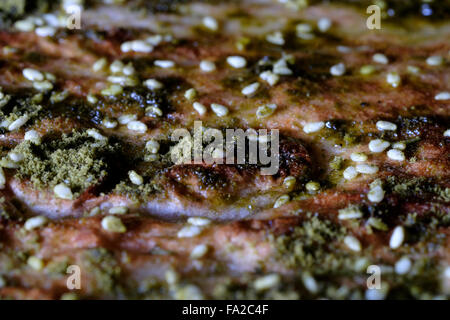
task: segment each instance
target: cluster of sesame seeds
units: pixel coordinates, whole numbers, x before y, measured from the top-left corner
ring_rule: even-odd
[[[22,72],[23,76],[28,80],[32,82],[33,86],[36,90],[45,92],[49,91],[53,89],[53,86],[52,81],[55,81],[55,76],[47,72],[43,72],[30,68],[26,68],[22,70]]]
[[[209,219],[201,217],[191,217],[187,220],[188,224],[188,225],[185,226],[178,231],[177,236],[179,238],[185,238],[194,237],[198,235],[202,232],[204,228],[211,224],[211,222]]]
[[[132,41],[128,41],[121,44],[120,48],[122,52],[133,52],[148,53],[153,51],[153,46],[147,42],[143,40],[134,40]]]

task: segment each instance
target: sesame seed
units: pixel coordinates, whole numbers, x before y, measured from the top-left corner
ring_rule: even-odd
[[[407,71],[412,74],[418,74],[420,72],[420,68],[416,67],[417,66],[408,65],[407,67]]]
[[[143,178],[133,170],[130,170],[128,173],[130,181],[134,184],[137,185],[142,185],[143,183]]]
[[[351,48],[347,46],[340,45],[336,47],[337,51],[341,53],[348,53],[352,52],[352,48]]]
[[[385,193],[381,186],[376,186],[372,188],[371,188],[368,193],[367,196],[370,202],[378,203],[382,201]]]
[[[444,132],[443,136],[446,137],[450,137],[450,129],[448,129]]]
[[[24,32],[28,32],[33,31],[35,27],[34,23],[30,20],[26,19],[28,20],[20,20],[15,22],[14,27],[18,30]]]
[[[395,149],[401,150],[405,150],[406,148],[406,144],[403,142],[397,142],[395,143],[391,146]]]
[[[205,60],[204,60],[202,61],[201,61],[199,66],[202,71],[205,72],[212,72],[212,71],[216,70],[216,66],[214,62]]]
[[[93,71],[96,72],[97,72],[104,69],[106,66],[107,62],[106,58],[101,58],[95,62],[92,67]]]
[[[10,152],[8,155],[11,160],[15,162],[19,162],[23,160],[24,158],[23,154],[15,152]]]
[[[115,60],[110,66],[110,71],[113,73],[118,73],[122,72],[123,68],[124,68],[124,64],[119,60]]]
[[[309,192],[314,192],[319,190],[320,188],[320,184],[317,182],[312,181],[308,182],[305,186],[306,190],[311,191]]]
[[[115,96],[120,94],[123,93],[123,88],[121,85],[115,84],[113,84],[109,86],[109,87],[102,90],[101,93],[104,96]]]
[[[380,130],[386,130],[395,131],[397,128],[396,124],[395,124],[391,122],[385,121],[381,121],[381,120],[376,123],[376,127]]]
[[[108,76],[107,79],[108,82],[119,84],[123,86],[136,86],[138,82],[137,81],[134,77],[120,76]],[[121,92],[117,93],[112,94],[114,95],[121,94],[119,93]]]
[[[44,225],[48,222],[48,219],[44,216],[36,216],[28,219],[27,220],[24,225],[24,228],[29,231],[36,228],[40,227]]]
[[[281,58],[283,59],[279,59],[273,66],[273,73],[280,75],[290,75],[292,74],[292,70],[288,67],[285,58]]]
[[[280,276],[277,274],[268,274],[270,275],[266,275],[259,278],[254,281],[253,286],[256,291],[262,291],[267,290],[276,286],[280,283]]]
[[[141,133],[145,133],[147,130],[147,125],[141,121],[133,120],[134,121],[130,121],[127,125],[127,128],[130,130],[135,131]]]
[[[390,248],[395,249],[399,248],[402,244],[404,240],[405,236],[404,228],[402,226],[398,226],[396,227],[395,227],[392,234],[390,238],[389,244]]]
[[[355,166],[357,172],[364,174],[373,174],[379,171],[378,167],[375,165],[363,164],[359,164]]]
[[[280,196],[275,202],[273,206],[273,208],[278,208],[290,201],[290,197],[287,195],[282,195],[284,196]]]
[[[31,81],[43,81],[44,79],[44,75],[39,71],[34,69],[28,68],[26,68],[22,70],[22,73],[25,78]]]
[[[56,32],[56,30],[54,27],[46,26],[44,27],[39,27],[35,29],[35,32],[38,36],[43,37],[53,36]]]
[[[126,214],[128,210],[128,208],[124,206],[114,206],[108,210],[109,214],[118,215]]]
[[[157,34],[158,35],[149,36],[145,41],[151,44],[151,45],[156,46],[160,44],[163,40],[163,37],[161,35]]]
[[[435,95],[435,100],[450,100],[450,92],[441,92]]]
[[[192,225],[201,226],[205,226],[211,224],[211,220],[207,218],[201,217],[191,217],[187,219],[187,222]]]
[[[129,52],[131,51],[144,53],[148,53],[153,51],[153,46],[145,41],[141,40],[134,40],[132,41],[128,41],[121,44],[120,48],[122,52]]]
[[[189,225],[185,226],[178,231],[177,236],[179,238],[187,238],[194,237],[198,235],[202,232],[202,228],[198,226],[194,225]]]
[[[387,152],[387,156],[391,159],[397,161],[403,161],[405,160],[405,156],[404,153],[400,150],[396,149],[392,149]]]
[[[99,130],[93,129],[89,129],[85,131],[88,135],[96,140],[103,141],[107,140],[108,139],[97,131]]]
[[[44,264],[42,260],[42,259],[39,258],[35,256],[30,256],[27,260],[27,264],[33,269],[37,271],[39,271],[43,269],[44,268]]]
[[[399,74],[395,72],[391,72],[387,74],[386,79],[387,83],[391,85],[391,86],[395,88],[399,86],[401,82],[401,78]]]
[[[197,91],[193,88],[189,88],[191,89],[186,90],[184,94],[184,97],[189,100],[193,100],[197,95]]]
[[[175,65],[174,61],[168,60],[155,60],[154,63],[154,65],[162,68],[171,68],[175,66]]]
[[[361,244],[359,240],[355,237],[349,235],[344,238],[344,242],[347,247],[351,250],[356,252],[360,252],[361,250]]]
[[[113,120],[114,119],[104,118],[102,121],[102,123],[105,128],[112,129],[116,127],[117,127],[118,124],[117,121]]]
[[[190,256],[193,259],[198,259],[203,257],[207,253],[209,248],[208,247],[206,244],[199,244],[192,249]]]
[[[263,105],[257,108],[256,114],[257,118],[264,118],[268,117],[274,113],[277,108],[277,105],[275,104],[265,104],[267,105]]]
[[[349,207],[342,209],[338,210],[339,214],[338,217],[340,220],[357,219],[362,217],[363,215],[360,209],[361,208],[359,208],[355,206],[349,206]]]
[[[431,56],[426,59],[426,63],[431,66],[439,66],[443,64],[443,57],[436,55],[435,56]]]
[[[372,60],[377,63],[384,64],[388,64],[389,60],[388,59],[384,54],[380,53],[377,53],[373,55]]]
[[[266,40],[270,43],[281,46],[285,44],[285,39],[284,41],[283,35],[280,31],[276,31],[276,32],[266,35]]]
[[[296,32],[301,33],[308,33],[312,31],[312,26],[309,24],[305,23],[301,23],[296,25]]]
[[[88,94],[86,98],[87,98],[87,100],[90,104],[94,104],[98,102],[98,100],[95,95],[91,94]]]
[[[154,154],[158,153],[160,146],[159,142],[154,140],[150,140],[146,142],[145,149],[149,151],[150,153]]]
[[[102,219],[101,224],[102,228],[107,231],[110,232],[118,233],[122,233],[126,232],[126,226],[122,223],[121,219],[115,216],[107,216]]]
[[[318,121],[320,122],[311,122],[307,123],[303,126],[303,130],[304,132],[309,134],[310,133],[316,132],[324,128],[325,124],[323,121]]]
[[[206,107],[202,104],[198,102],[194,102],[193,105],[193,107],[201,116],[205,114],[207,111]]]
[[[73,195],[71,190],[66,184],[62,183],[61,183],[57,185],[52,189],[57,197],[62,199],[71,200],[73,199]]]
[[[22,126],[29,120],[29,116],[26,114],[17,119],[11,123],[9,124],[8,129],[9,131],[13,131],[18,129]]]
[[[359,71],[361,73],[359,74],[365,75],[369,75],[373,74],[376,70],[376,68],[374,66],[370,65],[365,65],[361,67]]]
[[[386,294],[387,294],[386,290],[380,289],[370,288],[372,289],[367,289],[365,292],[365,296],[366,300],[383,300],[386,298]]]
[[[344,179],[349,180],[355,179],[358,174],[358,173],[355,168],[356,167],[350,166],[343,171],[343,175]]]
[[[6,181],[6,178],[2,167],[0,167],[0,189],[4,189]]]
[[[330,19],[323,17],[325,18],[320,18],[317,23],[318,28],[321,32],[325,32],[329,30],[332,24],[332,21]]]
[[[371,217],[367,220],[367,224],[376,229],[384,231],[387,231],[388,229],[387,225],[379,218]]]
[[[240,56],[228,56],[226,60],[228,64],[234,68],[241,68],[245,67],[247,63],[245,58],[244,58]]]
[[[265,71],[260,74],[260,78],[268,83],[272,86],[279,82],[279,76],[271,71]]]
[[[216,115],[220,117],[226,116],[229,113],[228,108],[222,105],[214,103],[212,103],[211,106],[211,108]]]
[[[287,189],[290,189],[294,187],[296,183],[296,178],[292,176],[289,176],[285,178],[283,182],[283,186]]]
[[[311,276],[311,274],[307,272],[306,272],[302,274],[302,281],[305,287],[309,292],[314,294],[318,292],[319,288],[317,283],[313,276]]]
[[[148,79],[144,81],[143,84],[145,86],[149,89],[151,90],[155,90],[163,88],[163,84],[159,81],[155,79]]]
[[[119,116],[118,121],[121,125],[123,125],[128,124],[128,123],[137,119],[137,115],[135,114],[127,114]]]
[[[129,76],[135,74],[135,70],[133,65],[130,63],[127,64],[127,65],[123,67],[122,72],[124,75],[128,75]]]
[[[382,152],[390,146],[390,143],[386,141],[380,139],[376,139],[369,142],[369,149],[371,152],[378,153]]]
[[[402,275],[406,274],[410,271],[412,264],[411,260],[407,257],[402,257],[401,259],[397,261],[394,268],[396,273]]]
[[[255,82],[243,88],[241,92],[245,95],[253,95],[258,89],[260,85],[258,82]]]
[[[331,75],[336,76],[341,76],[345,74],[346,70],[346,68],[344,64],[342,63],[338,63],[340,64],[333,65],[330,69],[330,71]]]
[[[217,31],[218,29],[218,23],[216,19],[210,16],[207,16],[202,19],[202,21],[203,25],[208,29],[212,31]]]
[[[368,158],[366,154],[359,152],[355,152],[350,155],[351,160],[355,162],[363,162],[367,160]]]

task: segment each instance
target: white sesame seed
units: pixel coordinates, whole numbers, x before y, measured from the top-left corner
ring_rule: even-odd
[[[102,120],[102,123],[105,128],[112,129],[116,127],[117,127],[118,122],[112,119],[106,118]]]
[[[44,265],[43,260],[35,256],[30,256],[27,260],[27,264],[33,269],[37,271],[39,271],[43,269]]]
[[[198,259],[203,257],[208,251],[208,246],[205,244],[199,244],[192,249],[190,256],[193,259]]]
[[[265,118],[273,114],[277,108],[277,105],[275,104],[265,104],[267,105],[263,105],[257,108],[256,114],[257,118]]]
[[[289,202],[290,198],[288,195],[282,195],[284,196],[280,196],[275,202],[273,206],[273,208],[278,208],[280,207],[288,202]]]
[[[146,113],[146,116],[153,117],[159,117],[163,115],[163,113],[161,109],[156,105],[151,105],[145,109]]]
[[[418,66],[408,65],[407,67],[407,71],[412,74],[418,74],[420,72],[420,68],[416,67]]]
[[[384,54],[380,53],[377,53],[373,55],[372,60],[375,62],[382,64],[388,64],[389,60],[388,59]]]
[[[358,174],[358,173],[355,168],[356,167],[350,166],[343,171],[343,175],[344,179],[349,180],[355,179]]]
[[[195,89],[193,88],[189,88],[191,89],[186,90],[184,94],[184,97],[189,100],[192,100],[196,97],[197,93]]]
[[[259,278],[254,281],[253,286],[256,291],[263,291],[272,288],[276,286],[280,283],[280,276],[277,274],[268,274],[270,275],[266,275]]]
[[[380,130],[386,130],[395,131],[397,128],[396,124],[392,123],[393,122],[383,121],[381,120],[376,123],[376,127]]]
[[[26,19],[28,20],[20,20],[15,22],[14,27],[18,30],[24,32],[28,32],[33,31],[35,27],[34,23],[30,20]]]
[[[284,41],[283,35],[280,31],[276,31],[276,32],[266,35],[266,40],[270,43],[281,46],[285,44],[285,39]]]
[[[130,170],[128,173],[130,181],[134,184],[137,185],[142,185],[143,183],[143,178],[133,170]]]
[[[62,183],[56,185],[53,190],[55,194],[57,197],[62,199],[71,200],[73,199],[73,195],[71,190],[66,184]]]
[[[87,100],[90,104],[94,104],[98,102],[98,100],[95,95],[91,94],[88,94],[86,98],[87,98]]]
[[[296,178],[292,176],[289,176],[285,178],[283,182],[283,186],[288,189],[290,189],[294,187],[296,183]]]
[[[340,64],[333,65],[330,69],[330,71],[331,75],[336,76],[341,76],[345,74],[346,70],[346,68],[344,64],[342,63],[338,63]]]
[[[4,189],[6,181],[6,178],[2,167],[0,167],[0,189]]]
[[[38,36],[43,37],[53,36],[56,32],[56,30],[54,27],[46,26],[44,27],[39,27],[35,29],[35,32]]]
[[[309,181],[305,186],[306,190],[312,192],[318,191],[320,188],[320,184],[317,182],[313,181]]]
[[[341,53],[348,53],[352,52],[352,48],[351,48],[347,46],[340,45],[336,47],[337,51]]]
[[[8,129],[9,131],[13,131],[18,129],[22,126],[29,120],[29,116],[26,114],[13,121],[10,125],[9,123]]]
[[[387,294],[385,290],[381,289],[371,288],[372,289],[367,289],[365,292],[365,296],[366,300],[384,300]]]
[[[444,132],[443,136],[446,137],[450,137],[450,129],[448,129]]]
[[[310,33],[312,30],[312,26],[309,24],[305,23],[301,23],[297,25],[296,26],[296,32],[299,33]]]
[[[102,228],[107,231],[110,232],[118,233],[122,233],[126,232],[126,228],[124,224],[122,223],[121,219],[115,216],[107,216],[102,219],[101,224]]]
[[[193,107],[201,116],[205,114],[207,111],[206,107],[202,104],[198,102],[194,102],[193,105]]]
[[[150,44],[142,40],[135,40],[133,41],[128,41],[121,44],[120,48],[122,52],[129,52],[131,51],[144,53],[148,53],[153,51],[153,46]]]
[[[241,68],[245,67],[247,63],[245,58],[244,58],[240,56],[228,56],[226,60],[228,64],[234,68]]]
[[[127,127],[130,130],[135,131],[141,133],[145,133],[147,130],[147,125],[140,121],[135,120],[128,122]]]
[[[226,116],[229,113],[228,108],[222,105],[214,103],[212,103],[211,106],[211,108],[216,115],[220,117]]]
[[[327,18],[324,17],[319,19],[317,24],[318,28],[321,32],[325,32],[329,30],[332,24],[331,20]]]
[[[118,121],[119,123],[123,125],[128,124],[128,123],[137,119],[137,115],[135,114],[127,114],[119,116]]]
[[[108,139],[97,131],[99,130],[93,129],[89,129],[85,131],[88,135],[96,140],[103,141],[107,140]]]
[[[395,149],[401,150],[405,150],[406,148],[406,144],[403,142],[397,142],[395,143],[391,146]]]
[[[351,250],[357,252],[361,251],[361,244],[359,240],[355,237],[349,235],[344,238],[344,242],[347,247]]]
[[[378,167],[376,165],[362,164],[357,164],[356,167],[355,166],[357,172],[364,174],[373,174],[379,171]]]
[[[339,213],[338,217],[340,220],[357,219],[362,217],[363,215],[359,207],[353,206],[349,206],[349,207],[342,209],[341,209],[338,211]]]
[[[371,188],[368,193],[367,196],[369,200],[370,201],[376,203],[380,202],[383,200],[385,192],[384,191],[381,186],[376,186],[372,188]]]
[[[276,84],[279,80],[279,76],[271,71],[265,71],[260,74],[260,78],[268,83],[272,86]]]
[[[392,149],[387,152],[387,156],[391,159],[397,161],[403,161],[405,160],[405,156],[404,153],[400,150],[396,149]]]
[[[158,153],[160,146],[159,142],[154,140],[150,140],[146,142],[145,149],[149,151],[150,153],[154,154]]]
[[[382,152],[390,146],[390,143],[386,141],[380,139],[376,139],[371,141],[370,141],[368,146],[370,151],[375,153],[379,153]]]
[[[92,68],[94,72],[97,72],[104,69],[107,63],[107,62],[106,58],[101,58],[95,62],[92,67]]]
[[[258,82],[255,82],[243,88],[241,92],[245,95],[253,95],[258,89],[260,85]]]
[[[154,65],[162,68],[171,68],[175,66],[175,65],[174,61],[168,60],[155,60],[154,63]]]
[[[396,273],[402,275],[406,274],[410,271],[412,264],[411,260],[407,257],[402,257],[401,259],[397,261],[394,268]]]
[[[316,132],[324,128],[325,124],[323,121],[318,121],[320,122],[312,122],[306,123],[303,127],[303,131],[306,133],[311,133]]]
[[[35,81],[34,83],[33,81],[33,86],[36,90],[45,92],[49,91],[53,89],[53,84],[49,81]]]
[[[211,224],[211,220],[207,218],[201,217],[189,217],[187,220],[188,223],[192,225],[201,226],[206,226],[210,224]]]
[[[202,60],[199,65],[200,69],[204,72],[211,72],[215,70],[216,70],[216,66],[214,62],[205,60]]]
[[[305,287],[309,292],[314,294],[318,292],[319,288],[319,287],[316,281],[313,276],[312,276],[307,272],[305,272],[302,276],[302,281]]]
[[[290,75],[292,74],[292,70],[288,67],[285,58],[280,59],[274,63],[273,68],[273,73],[280,75]]]
[[[147,88],[151,90],[155,90],[163,88],[163,84],[159,81],[155,79],[148,79],[143,82],[143,83]]]
[[[124,68],[124,64],[119,60],[116,60],[112,62],[110,66],[110,71],[113,73],[118,73],[122,72],[123,68]]]
[[[435,100],[450,100],[450,92],[441,92],[435,95]]]
[[[351,160],[355,162],[363,162],[367,160],[368,158],[366,154],[359,152],[355,152],[350,155]]]
[[[391,85],[391,86],[395,88],[399,86],[401,82],[401,78],[399,74],[395,72],[391,72],[387,74],[386,79],[387,83]]]
[[[145,41],[154,46],[156,46],[160,44],[163,40],[163,38],[162,36],[158,34],[158,35],[149,36]]]
[[[48,219],[44,216],[36,216],[28,219],[27,220],[24,225],[24,228],[29,231],[36,228],[40,227],[44,225],[48,222]]]
[[[390,238],[389,244],[390,248],[395,249],[399,248],[402,244],[404,240],[405,236],[404,228],[401,226],[397,226],[393,231],[393,232]]]
[[[128,210],[128,208],[124,206],[114,206],[108,210],[109,214],[118,215],[126,214]]]
[[[426,63],[431,66],[439,66],[443,64],[443,58],[442,56],[434,55],[436,56],[431,56],[426,59]]]
[[[44,75],[39,71],[34,69],[28,68],[24,68],[26,69],[23,69],[22,73],[25,78],[31,81],[43,81],[44,79]]]
[[[203,25],[208,29],[212,31],[217,31],[218,29],[218,23],[216,19],[210,16],[207,16],[202,19],[202,21]]]
[[[178,231],[177,236],[179,238],[185,238],[194,237],[198,235],[202,232],[202,228],[198,226],[194,225],[189,225],[185,226]]]
[[[24,158],[23,154],[16,152],[10,152],[8,155],[11,160],[15,162],[19,162],[23,160]]]

